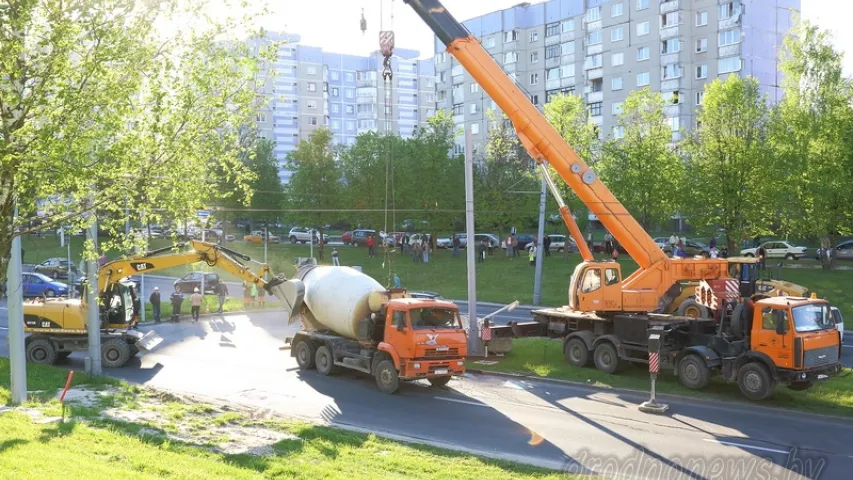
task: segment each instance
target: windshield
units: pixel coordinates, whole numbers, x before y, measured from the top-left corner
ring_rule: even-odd
[[[417,329],[454,328],[461,328],[461,323],[458,318],[458,311],[452,309],[442,308],[417,308],[410,310],[410,316],[412,328]]]
[[[797,332],[804,332],[835,328],[835,324],[832,317],[829,306],[825,304],[812,304],[796,307],[792,309],[794,320],[795,328]]]

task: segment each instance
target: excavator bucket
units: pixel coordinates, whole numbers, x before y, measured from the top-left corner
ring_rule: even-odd
[[[295,278],[286,281],[283,277],[278,277],[268,282],[267,287],[268,291],[283,303],[288,314],[288,324],[293,324],[298,315],[301,311],[305,294],[305,284],[300,280]]]

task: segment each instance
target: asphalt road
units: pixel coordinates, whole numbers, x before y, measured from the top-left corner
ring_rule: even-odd
[[[133,360],[126,368],[109,370],[110,375],[136,382],[313,420],[324,421],[426,441],[575,472],[595,472],[607,477],[650,478],[751,478],[780,478],[848,478],[853,465],[853,446],[849,443],[853,424],[737,405],[669,401],[671,410],[664,417],[640,413],[635,407],[646,398],[638,395],[530,381],[509,381],[497,377],[472,375],[450,383],[449,388],[435,389],[422,382],[405,385],[397,395],[384,395],[377,390],[371,377],[355,373],[342,373],[335,378],[319,376],[316,371],[300,372],[287,350],[279,350],[284,338],[297,328],[285,325],[280,311],[210,317],[198,323],[164,324],[153,327],[165,340],[154,351]],[[0,309],[0,355],[9,355],[6,340],[6,311]],[[63,365],[82,370],[83,357],[76,353]]]

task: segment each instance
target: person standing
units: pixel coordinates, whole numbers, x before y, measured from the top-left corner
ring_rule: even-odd
[[[193,321],[197,322],[199,318],[201,303],[203,298],[198,287],[196,287],[193,293],[190,298],[191,304],[191,313]]]
[[[318,261],[323,261],[324,257],[324,242],[321,234],[317,233],[318,237],[316,241],[318,249]],[[312,237],[313,239],[313,234]]]
[[[214,290],[217,296],[219,305],[218,309],[218,313],[222,314],[224,305],[228,295],[228,291],[227,287],[223,281],[220,281],[216,286]]]
[[[339,255],[339,253],[336,247],[333,247],[333,249],[331,253],[333,265],[336,266],[340,266]]]
[[[586,241],[587,240],[588,247],[590,250],[590,251],[594,252],[593,245],[593,235],[591,230],[590,230],[587,235]]]
[[[250,289],[251,300],[251,305],[253,309],[255,307],[255,303],[258,295],[258,290],[256,284],[252,283]]]
[[[373,258],[375,255],[374,251],[375,245],[375,238],[373,234],[370,234],[367,240],[368,252],[370,258]]]
[[[717,240],[716,236],[712,236],[711,240],[710,238],[709,248],[712,249],[716,248],[717,244]]]
[[[257,287],[256,285],[255,289],[257,293],[257,296],[260,308],[264,308],[265,306],[265,296],[266,292],[264,288],[262,287]]]
[[[481,240],[476,246],[478,254],[478,263],[483,263],[485,259],[486,251],[485,240]]]
[[[550,257],[550,248],[552,241],[550,237],[550,235],[546,234],[543,240],[544,254],[546,257]]]
[[[506,249],[506,256],[511,257],[512,255],[512,237],[513,236],[509,235],[504,242],[504,245]]]
[[[511,243],[512,247],[513,257],[519,257],[518,241],[517,237],[513,233]]]
[[[673,234],[669,237],[669,243],[670,249],[672,253],[672,257],[676,257],[677,255],[677,247],[679,239],[678,238],[675,233],[671,233]]]
[[[160,323],[161,311],[161,298],[159,288],[155,286],[152,293],[149,298],[149,302],[152,304],[153,315],[155,323]]]
[[[430,240],[428,236],[427,238],[423,245],[423,263],[428,263],[429,259],[429,254],[431,249],[430,246]]]
[[[423,256],[422,251],[422,245],[423,245],[422,241],[417,241],[413,244],[412,249],[413,255],[412,255],[414,263],[422,263]]]
[[[452,240],[453,257],[458,257],[459,253],[460,241],[458,235],[454,234]]]
[[[535,266],[536,255],[537,251],[537,247],[535,243],[532,243],[530,247],[529,248],[529,256],[528,254],[529,261],[531,266]]]
[[[242,285],[243,287],[243,296],[244,310],[247,310],[251,301],[251,288],[248,282],[244,281]]]

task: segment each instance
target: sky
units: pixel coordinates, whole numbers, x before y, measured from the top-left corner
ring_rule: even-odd
[[[265,18],[262,26],[269,30],[299,34],[304,45],[318,46],[329,52],[364,55],[378,49],[378,33],[380,29],[395,31],[396,47],[419,50],[423,59],[434,55],[434,35],[408,5],[401,0],[269,0],[272,14]],[[801,0],[803,16],[833,33],[836,46],[840,49],[849,52],[845,57],[845,70],[848,75],[853,75],[853,30],[850,26],[850,20],[853,16],[853,0]],[[463,21],[473,17],[519,4],[523,0],[443,0],[444,4],[457,20]],[[367,30],[363,35],[359,28],[362,11],[367,22]],[[528,0],[532,3],[539,3],[544,0]]]

